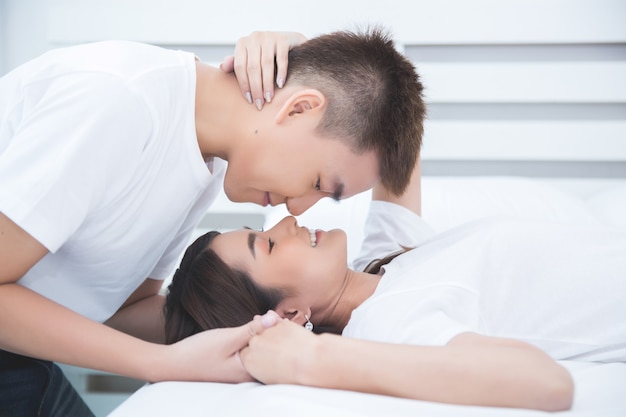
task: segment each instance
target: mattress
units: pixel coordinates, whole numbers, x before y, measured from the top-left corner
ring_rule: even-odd
[[[188,417],[225,416],[236,416],[275,417],[279,416],[320,417],[340,416],[345,417],[413,416],[428,417],[456,417],[460,416],[501,417],[530,417],[544,415],[563,417],[626,417],[626,363],[602,363],[560,362],[569,369],[573,376],[576,388],[573,408],[568,411],[552,413],[531,410],[451,405],[353,392],[291,385],[265,385],[258,383],[231,384],[191,382],[162,382],[144,386],[110,414],[109,417],[161,417],[183,416]]]

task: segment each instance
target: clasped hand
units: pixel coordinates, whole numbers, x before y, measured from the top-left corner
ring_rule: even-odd
[[[314,361],[320,338],[301,326],[286,319],[279,319],[277,324],[252,337],[247,346],[241,350],[239,356],[244,367],[250,375],[260,382],[268,384],[303,384],[310,385],[314,384],[309,377],[314,373]]]

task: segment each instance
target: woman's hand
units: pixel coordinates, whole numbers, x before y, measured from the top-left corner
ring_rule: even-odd
[[[316,347],[320,338],[303,327],[288,320],[283,319],[275,326],[252,338],[249,343],[248,347],[243,348],[240,355],[244,367],[255,379],[267,384],[275,384],[279,383],[292,384],[308,384],[309,367],[314,365]]]
[[[262,333],[280,321],[280,317],[274,311],[270,311],[263,316],[255,316],[252,321],[240,327],[215,329],[196,334],[164,348],[169,349],[167,353],[167,362],[162,374],[156,377],[155,380],[181,380],[227,382],[233,383],[250,381],[254,380],[242,365],[238,352],[247,345],[251,338]]]
[[[241,91],[250,104],[254,103],[260,111],[265,102],[270,103],[274,95],[274,82],[281,89],[286,81],[288,62],[288,53],[290,49],[306,41],[306,37],[300,33],[294,32],[264,32],[256,31],[247,36],[240,38],[236,45],[234,56],[226,56],[220,67],[225,72],[235,72]],[[273,78],[276,70],[276,79]]]

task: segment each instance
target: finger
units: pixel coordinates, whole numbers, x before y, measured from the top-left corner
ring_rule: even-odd
[[[281,317],[276,313],[274,311],[270,310],[262,316],[255,316],[251,321],[246,324],[234,329],[235,331],[233,338],[232,352],[238,351],[249,344],[251,338],[261,334],[266,329],[275,325],[281,321]]]
[[[248,83],[252,101],[259,110],[261,110],[264,102],[262,86],[261,60],[263,45],[263,43],[265,36],[263,32],[254,32],[248,37],[247,48],[247,61],[246,70]]]
[[[276,84],[280,89],[284,86],[286,79],[287,75],[288,63],[288,54],[290,49],[289,45],[278,44],[276,52]]]
[[[243,368],[247,370],[246,365],[246,364],[249,359],[250,351],[250,347],[246,346],[239,351],[237,355],[243,367]]]
[[[275,72],[275,63],[276,47],[272,40],[268,40],[263,47],[261,59],[262,83],[262,87],[264,94],[264,101],[270,103],[274,95],[274,84],[275,80],[274,76]]]
[[[234,71],[234,56],[230,55],[232,56],[225,56],[219,66],[222,71],[226,73],[230,73]]]
[[[252,104],[252,99],[248,77],[247,65],[248,57],[248,53],[247,46],[244,40],[240,39],[237,43],[233,60],[233,70],[236,76],[241,92],[249,103]]]
[[[281,317],[274,311],[272,310],[268,310],[262,317],[261,315],[261,320],[264,327],[264,328],[268,328],[272,327],[281,321]]]

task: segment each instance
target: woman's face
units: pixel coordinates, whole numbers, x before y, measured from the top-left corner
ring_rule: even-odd
[[[319,230],[311,232],[308,228],[299,226],[295,218],[290,216],[282,220],[270,230],[261,232],[246,229],[222,234],[216,237],[210,246],[229,266],[248,272],[256,283],[265,287],[285,289],[289,297],[280,305],[296,305],[300,308],[322,309],[339,295],[348,270],[347,265],[346,234],[341,230],[333,230],[326,232]]]

